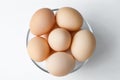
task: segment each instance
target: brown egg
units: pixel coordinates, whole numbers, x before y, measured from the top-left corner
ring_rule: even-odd
[[[47,42],[44,38],[40,37],[35,37],[33,38],[29,41],[27,49],[28,49],[29,56],[35,61],[40,62],[44,60],[49,56],[50,52],[50,48]]]
[[[66,29],[70,31],[76,31],[80,29],[83,23],[83,19],[80,13],[76,10],[72,8],[68,7],[62,7],[64,8],[60,8],[57,12],[56,17],[57,24],[61,27]]]
[[[52,30],[49,35],[48,38],[48,42],[51,48],[56,51],[63,51],[69,48],[71,43],[71,37],[70,33],[66,30],[62,28],[57,28],[53,30]]]
[[[49,32],[54,26],[55,22],[55,18],[54,14],[50,9],[46,8],[41,8],[43,9],[40,9],[34,13],[30,22],[30,28],[31,32],[35,35],[41,35]]]
[[[71,51],[73,55],[77,60],[81,62],[84,61],[89,58],[92,54],[94,50],[96,45],[96,41],[94,36],[90,31],[86,30],[81,30],[79,31],[74,35],[71,47]]]
[[[71,72],[73,69],[75,65],[75,61],[73,57],[71,55],[64,52],[56,52],[50,56],[46,61],[46,66],[48,70],[50,73],[51,74],[55,76],[64,76]]]

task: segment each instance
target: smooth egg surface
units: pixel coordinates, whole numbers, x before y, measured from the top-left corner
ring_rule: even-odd
[[[80,29],[83,23],[83,19],[80,13],[76,10],[72,8],[68,7],[62,7],[64,8],[60,8],[57,12],[56,15],[56,19],[58,26],[59,26],[66,29],[70,31],[76,31]]]
[[[55,17],[53,11],[47,8],[43,8],[41,9],[40,9],[34,13],[31,19],[30,24],[30,28],[31,32],[35,35],[41,35],[47,33],[54,27],[55,21]]]
[[[81,62],[84,61],[89,58],[92,54],[94,50],[96,45],[96,41],[94,36],[93,33],[88,30],[81,30],[79,31],[74,35],[71,47],[71,51],[73,56],[79,61]]]
[[[69,54],[68,54],[65,52],[57,52],[53,53],[46,61],[46,64],[47,68],[50,73],[51,74],[57,76],[64,76],[71,72],[73,69],[75,65],[75,61],[73,57]]]
[[[35,61],[40,62],[44,60],[49,56],[50,52],[50,48],[47,42],[44,38],[40,37],[35,37],[31,39],[28,44],[28,47],[27,47],[29,55],[31,58],[32,59]]]
[[[62,28],[57,28],[52,31],[50,33],[48,37],[48,42],[51,48],[56,51],[63,51],[69,48],[71,43],[71,34],[66,30]]]

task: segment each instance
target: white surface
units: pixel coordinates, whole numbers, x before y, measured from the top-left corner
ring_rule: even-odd
[[[0,0],[0,52],[0,80],[120,80],[120,0],[81,0],[77,1],[73,0]],[[37,68],[30,60],[26,50],[25,43],[25,39],[27,30],[29,27],[29,21],[33,13],[38,9],[43,7],[56,8],[62,7],[63,6],[69,6],[75,8],[81,12],[84,17],[88,20],[89,24],[93,27],[97,41],[97,46],[96,50],[94,54],[91,58],[90,60],[84,67],[77,71],[64,77],[55,77],[45,73]]]

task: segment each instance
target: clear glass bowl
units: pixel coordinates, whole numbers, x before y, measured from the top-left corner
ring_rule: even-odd
[[[37,62],[31,59],[32,61],[38,68],[47,73],[49,73],[47,70],[46,66],[45,65],[45,61],[41,62]],[[87,60],[83,62],[79,62],[76,60],[75,68],[71,71],[71,73],[78,70],[79,69],[88,62],[88,58]],[[85,19],[83,18],[84,19],[82,27],[82,29],[86,29],[92,32],[93,34],[93,31],[91,27]],[[30,39],[34,37],[34,36],[35,35],[31,34],[30,29],[28,29],[26,37],[26,47],[27,49],[28,42]],[[55,13],[58,9],[53,9],[52,11]]]

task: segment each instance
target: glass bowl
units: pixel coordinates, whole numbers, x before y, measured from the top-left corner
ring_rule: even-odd
[[[45,65],[45,61],[41,62],[37,62],[31,59],[32,62],[41,70],[47,73],[49,73],[47,70],[46,66]],[[77,71],[79,69],[88,62],[89,59],[85,60],[87,61],[81,62],[80,62],[76,60],[75,68],[71,71],[71,73]],[[93,31],[91,27],[85,19],[83,18],[84,21],[83,22],[82,29],[86,29],[92,32],[93,34]],[[28,42],[30,39],[34,37],[34,36],[35,35],[31,34],[30,29],[28,29],[26,37],[26,47],[27,49]],[[53,9],[51,10],[55,13],[58,9]],[[83,17],[83,16],[82,15],[82,17]]]

